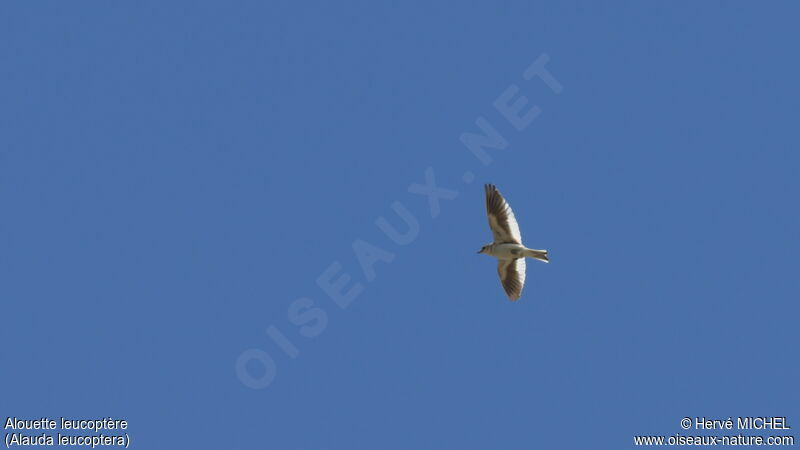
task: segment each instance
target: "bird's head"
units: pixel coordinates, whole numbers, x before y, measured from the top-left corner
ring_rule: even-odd
[[[480,254],[485,253],[487,251],[488,245],[486,245],[482,247],[481,248],[477,253]]]

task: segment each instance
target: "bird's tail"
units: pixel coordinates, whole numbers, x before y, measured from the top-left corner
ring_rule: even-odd
[[[548,250],[543,250],[525,249],[524,256],[536,259],[542,261],[546,263],[549,262],[548,255]]]

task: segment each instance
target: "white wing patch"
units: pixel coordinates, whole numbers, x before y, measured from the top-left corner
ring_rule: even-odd
[[[520,258],[512,260],[498,260],[498,273],[503,287],[510,300],[514,301],[520,298],[524,286],[526,274],[526,266],[524,258]]]
[[[486,185],[486,205],[490,228],[492,232],[495,243],[513,243],[522,244],[522,240],[519,226],[512,210],[510,206],[494,185]]]

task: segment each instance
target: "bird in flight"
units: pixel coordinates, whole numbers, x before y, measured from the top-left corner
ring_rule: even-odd
[[[524,284],[526,268],[525,257],[532,258],[548,263],[548,250],[541,250],[529,249],[523,245],[519,226],[509,205],[494,185],[488,184],[485,187],[487,213],[490,228],[494,238],[493,243],[485,245],[477,252],[490,255],[498,259],[498,273],[503,287],[510,300],[514,301],[520,298]]]

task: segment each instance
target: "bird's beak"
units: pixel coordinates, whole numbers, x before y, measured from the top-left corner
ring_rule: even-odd
[[[483,250],[484,249],[480,249],[477,253],[477,254],[481,254]]]

